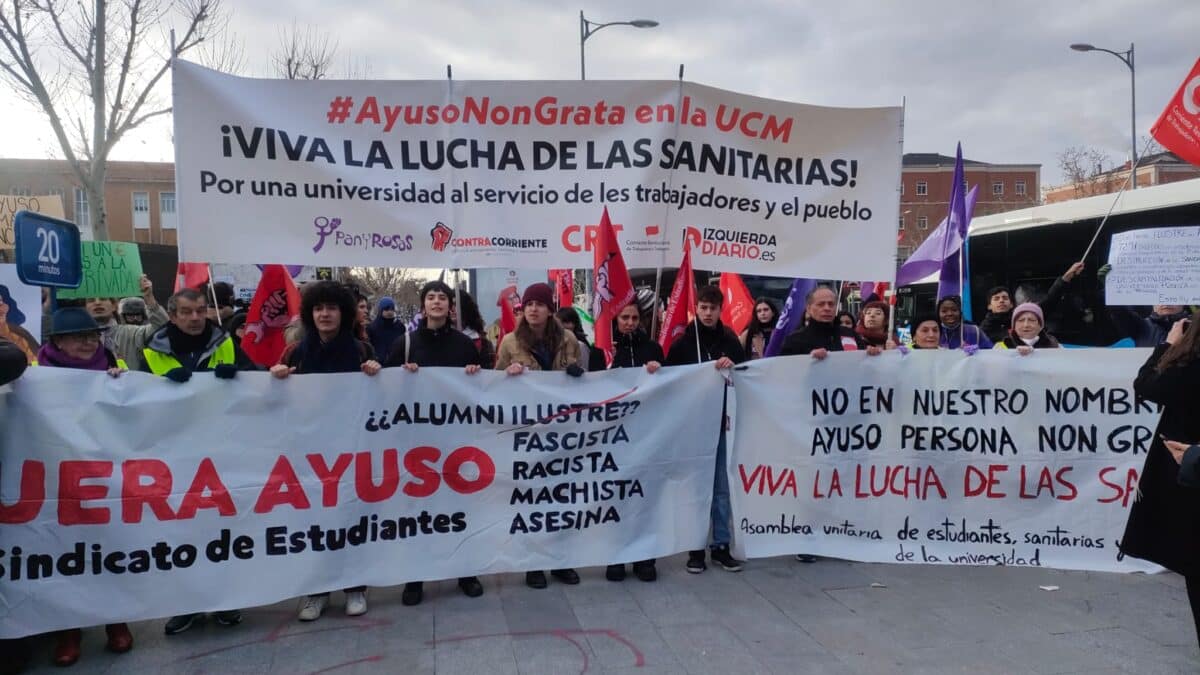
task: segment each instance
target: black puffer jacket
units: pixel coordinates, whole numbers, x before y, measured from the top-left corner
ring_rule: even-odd
[[[720,322],[711,328],[705,326],[697,320],[693,320],[682,335],[672,343],[664,365],[683,365],[718,360],[723,357],[728,357],[735,363],[741,363],[746,360],[745,353],[737,336]],[[697,342],[699,342],[699,356],[697,352]],[[699,330],[699,341],[697,341],[697,330]]]
[[[482,365],[482,361],[473,340],[461,332],[447,325],[436,329],[422,327],[403,335],[392,344],[391,350],[384,365],[388,367],[402,366],[405,362],[406,343],[409,343],[407,362],[416,364],[423,367],[464,367],[468,365]]]
[[[1179,485],[1179,467],[1161,438],[1186,442],[1200,440],[1200,392],[1195,385],[1200,379],[1200,360],[1194,360],[1184,365],[1172,367],[1161,373],[1155,367],[1169,346],[1160,344],[1142,367],[1134,383],[1134,390],[1140,398],[1161,404],[1164,408],[1138,482],[1138,498],[1133,501],[1124,535],[1118,545],[1122,554],[1151,561],[1187,577],[1200,575],[1200,489]]]
[[[0,387],[20,377],[27,367],[27,359],[23,351],[14,344],[8,340],[0,339]]]
[[[866,349],[866,344],[852,329],[830,322],[826,323],[814,321],[810,321],[808,325],[797,330],[787,337],[781,349],[781,355],[806,355],[818,349],[825,349],[829,351],[848,351],[851,344],[856,349]]]
[[[656,341],[650,339],[649,335],[639,327],[629,334],[622,334],[614,328],[614,357],[611,368],[617,368],[640,367],[651,361],[662,363],[664,359],[661,347]]]

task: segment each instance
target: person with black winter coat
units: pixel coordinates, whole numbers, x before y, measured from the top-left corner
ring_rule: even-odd
[[[19,378],[28,366],[28,360],[23,351],[10,341],[0,338],[0,386],[8,383]]]
[[[576,338],[580,348],[579,366],[589,372],[598,372],[606,369],[606,361],[604,352],[588,342],[586,334],[583,329],[578,314],[574,308],[568,307],[558,309],[555,315],[558,320],[565,330],[573,334]]]
[[[369,376],[377,374],[381,368],[369,343],[358,338],[356,327],[358,316],[356,299],[347,287],[332,281],[319,281],[305,286],[302,294],[300,319],[305,328],[303,339],[286,347],[278,364],[269,369],[273,377],[281,379],[297,374],[362,372]],[[313,621],[319,619],[329,601],[329,592],[308,595],[301,603],[298,613],[299,621]],[[357,616],[367,612],[366,586],[345,588],[347,616]]]
[[[390,297],[382,297],[377,304],[377,312],[375,318],[367,325],[366,330],[369,341],[376,355],[382,358],[388,354],[393,343],[406,332],[406,326],[397,315],[395,301]]]
[[[470,337],[451,327],[449,321],[454,305],[454,291],[443,281],[430,281],[420,291],[422,317],[417,329],[399,337],[393,344],[385,365],[389,367],[401,367],[412,373],[418,373],[420,367],[462,367],[467,375],[473,375],[481,370],[481,357]],[[402,595],[402,604],[413,607],[423,600],[423,581],[406,582]],[[483,595],[483,587],[476,576],[458,578],[458,585],[464,594],[473,598]]]
[[[640,311],[636,304],[630,303],[621,310],[613,321],[614,349],[614,357],[610,368],[633,368],[644,367],[648,373],[653,374],[660,369],[663,358],[661,346],[651,338],[640,326]],[[657,579],[656,559],[648,559],[632,563],[634,575],[641,581],[650,582]],[[624,563],[607,566],[606,578],[611,581],[623,581],[626,572]]]
[[[1012,329],[1014,306],[1012,295],[1006,287],[998,286],[988,290],[988,312],[980,322],[978,327],[995,346],[1009,336]],[[1084,269],[1084,263],[1078,262],[1071,265],[1069,269],[1053,283],[1042,301],[1038,303],[1044,313],[1053,312],[1066,293],[1068,285],[1072,283]]]
[[[705,286],[698,294],[696,319],[686,328],[684,333],[672,342],[664,364],[670,366],[691,364],[719,360],[727,357],[734,365],[746,361],[745,352],[738,337],[719,320],[723,296],[719,298],[708,292],[710,286]],[[702,305],[709,313],[715,305],[716,315],[702,317],[699,309]],[[711,287],[719,293],[719,289]]]
[[[667,356],[666,366],[685,365],[711,361],[718,370],[729,369],[747,359],[736,335],[719,320],[724,297],[719,288],[709,285],[701,288],[697,294],[695,318],[682,334],[671,343]],[[744,564],[730,554],[732,512],[726,466],[726,411],[723,405],[718,434],[712,505],[710,511],[712,541],[709,554],[713,562],[727,571],[740,572]],[[706,571],[705,550],[690,551],[686,569],[689,573],[698,574]]]
[[[842,326],[835,322],[837,314],[837,300],[835,292],[827,286],[818,286],[808,293],[805,306],[809,320],[807,324],[789,335],[785,340],[781,349],[781,355],[810,355],[817,360],[823,360],[831,351],[853,351],[865,349],[872,354],[879,354],[880,348],[868,346],[853,329]]]
[[[1138,481],[1138,495],[1131,508],[1123,537],[1117,545],[1121,555],[1128,555],[1158,564],[1183,576],[1197,634],[1200,641],[1200,490],[1187,482],[1194,479],[1194,456],[1182,473],[1180,464],[1187,459],[1187,453],[1179,452],[1181,444],[1194,444],[1200,440],[1200,329],[1194,322],[1180,320],[1173,325],[1163,344],[1157,346],[1140,370],[1134,383],[1134,391],[1140,398],[1163,405],[1162,414]],[[1173,449],[1166,446],[1166,441],[1176,442]]]

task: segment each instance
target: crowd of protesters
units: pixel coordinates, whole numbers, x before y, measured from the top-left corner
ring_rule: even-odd
[[[661,322],[663,306],[652,290],[642,287],[613,320],[613,349],[609,356],[589,342],[581,315],[572,307],[556,308],[554,288],[542,282],[527,287],[514,308],[517,326],[493,346],[474,298],[437,280],[419,289],[419,320],[406,327],[392,297],[378,298],[372,319],[368,297],[356,288],[328,280],[303,285],[298,325],[288,327],[288,345],[277,363],[265,368],[278,379],[307,374],[360,372],[370,378],[385,368],[401,368],[417,377],[422,367],[452,367],[472,376],[486,367],[517,377],[529,371],[561,371],[571,378],[606,368],[641,368],[652,374],[667,366],[707,363],[724,372],[748,360],[765,358],[781,314],[773,298],[756,298],[749,322],[739,336],[721,321],[724,295],[716,286],[700,286],[691,321],[665,352],[653,333]],[[29,365],[103,371],[116,379],[128,370],[140,370],[182,385],[203,371],[228,380],[247,370],[260,370],[239,348],[246,317],[234,308],[232,289],[227,284],[177,291],[160,307],[149,279],[142,277],[140,297],[117,300],[92,298],[49,314],[40,348],[30,334],[14,332],[0,315],[0,386],[18,378]],[[1200,440],[1195,382],[1200,362],[1200,335],[1189,325],[1186,307],[1161,305],[1145,317],[1114,307],[1113,319],[1137,345],[1156,347],[1135,385],[1140,396],[1163,404],[1167,411],[1147,461],[1143,497],[1136,503],[1122,547],[1125,554],[1148,558],[1184,575],[1195,615],[1200,605],[1200,544],[1179,544],[1194,532],[1198,516],[1194,486],[1200,484],[1200,448],[1185,444]],[[1015,304],[1009,288],[990,289],[986,313],[979,326],[963,320],[962,299],[953,295],[939,298],[934,309],[909,321],[906,342],[894,328],[893,306],[879,298],[866,298],[857,316],[841,309],[839,293],[823,284],[806,294],[801,324],[782,340],[781,356],[804,355],[821,362],[832,352],[863,351],[874,357],[887,350],[1011,350],[1022,356],[1061,345],[1046,327],[1046,312],[1055,307],[1084,267],[1077,263],[1059,278],[1043,301]],[[732,517],[727,472],[714,471],[710,546],[688,553],[686,572],[699,574],[711,563],[733,573],[744,567],[730,552]],[[56,634],[53,661],[63,667],[81,657],[81,627]],[[297,613],[301,622],[318,620],[329,604],[329,592],[302,597]],[[119,653],[133,648],[133,636],[125,624],[106,625],[108,650]],[[717,467],[725,466],[728,426],[725,411],[712,428]],[[345,614],[353,616],[367,613],[367,587],[346,587]],[[27,658],[25,641],[3,641],[0,660],[16,668]],[[422,603],[425,579],[408,580],[401,596],[404,606]],[[202,614],[171,617],[163,628],[169,636],[189,630]],[[633,576],[646,583],[658,578],[655,559],[632,562]],[[463,594],[474,599],[484,594],[484,584],[474,576],[457,579]],[[581,576],[574,569],[555,569],[548,575],[563,584],[578,584]],[[215,623],[232,627],[243,620],[238,609],[215,612]],[[546,588],[547,573],[531,569],[524,578],[530,588]],[[607,580],[623,581],[627,565],[615,562],[605,569]],[[797,559],[811,563],[815,557],[801,554]],[[9,309],[0,296],[0,313]]]

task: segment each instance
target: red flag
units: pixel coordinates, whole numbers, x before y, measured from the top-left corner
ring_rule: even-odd
[[[556,290],[558,308],[568,308],[573,307],[574,303],[573,278],[574,273],[572,269],[551,269],[548,274],[550,283]]]
[[[514,314],[515,308],[520,305],[520,300],[516,286],[511,285],[504,288],[500,293],[497,301],[497,305],[500,309],[499,326],[497,341],[497,347],[506,334],[513,332],[516,328],[516,320]]]
[[[285,328],[299,317],[301,306],[300,294],[285,266],[276,264],[263,266],[263,274],[257,287],[247,314],[244,337],[241,342],[242,349],[253,362],[261,366],[269,366],[277,364],[287,344],[284,335]]]
[[[634,297],[634,288],[621,253],[608,212],[605,206],[594,246],[594,295],[592,307],[594,320],[594,345],[605,353],[606,363],[611,364],[614,353],[612,337],[612,323],[618,314]]]
[[[736,335],[740,335],[742,331],[746,329],[753,317],[755,302],[747,287],[739,275],[735,273],[721,273],[719,286],[724,298],[722,309],[721,320],[725,325],[731,328]]]
[[[669,351],[671,345],[685,330],[690,321],[689,314],[694,310],[696,293],[692,265],[690,258],[690,247],[685,243],[685,252],[668,300],[668,304],[663,317],[663,323],[658,340],[665,356]]]
[[[1200,60],[1198,60],[1159,118],[1150,129],[1152,136],[1167,149],[1186,161],[1200,166]]]
[[[875,296],[875,300],[881,300],[883,299],[890,284],[889,282],[873,282],[865,281],[860,283],[860,297],[863,303],[870,302],[871,296]]]
[[[205,282],[209,280],[209,266],[205,263],[189,263],[181,262],[177,264],[177,272],[174,292],[177,292],[185,288],[189,288],[198,290]]]

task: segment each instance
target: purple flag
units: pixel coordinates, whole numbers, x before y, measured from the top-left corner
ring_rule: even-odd
[[[805,278],[796,278],[793,283],[772,335],[764,352],[764,358],[778,355],[786,338],[801,325],[806,303],[806,297],[817,285],[817,280]]]
[[[945,254],[956,254],[962,242],[962,234],[947,227],[948,219],[944,219],[934,231],[922,243],[901,267],[897,274],[897,287],[909,285],[918,281],[941,269]],[[969,222],[976,203],[978,194],[978,185],[971,188],[965,199],[966,215]]]
[[[960,142],[957,147],[951,194],[947,218],[947,229],[952,232],[959,243],[955,251],[947,250],[951,237],[943,240],[944,247],[940,272],[937,299],[949,296],[962,294],[962,281],[959,276],[966,273],[963,257],[965,248],[962,244],[966,241],[969,219],[966,213],[963,164],[961,146]]]
[[[284,265],[285,268],[290,277],[295,278],[302,270],[303,266],[301,265]],[[262,272],[265,266],[259,263],[257,266]]]

